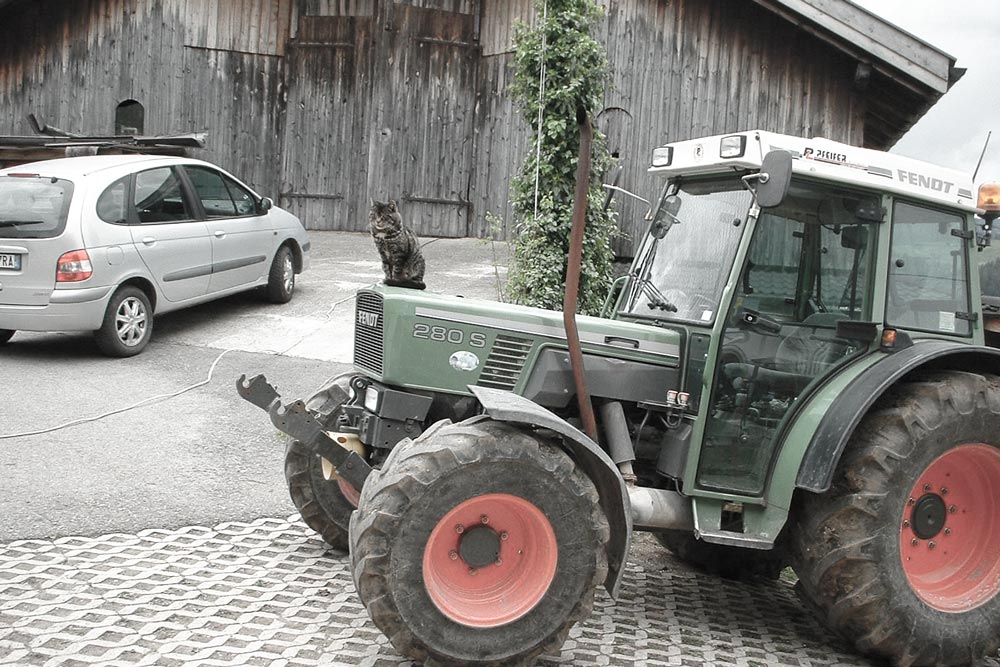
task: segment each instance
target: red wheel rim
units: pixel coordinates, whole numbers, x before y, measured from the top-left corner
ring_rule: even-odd
[[[423,560],[423,575],[427,593],[440,612],[453,621],[470,627],[489,628],[512,622],[529,613],[544,597],[554,579],[558,558],[558,546],[552,526],[542,511],[529,501],[509,494],[488,494],[464,501],[445,515],[433,529],[426,545]],[[498,559],[488,564],[466,562],[468,551],[461,541],[471,538],[473,530],[498,546]]]
[[[900,547],[903,570],[912,589],[929,606],[943,612],[957,613],[976,608],[993,599],[1000,590],[1000,450],[984,443],[960,445],[935,459],[912,487],[903,512]]]
[[[351,484],[342,479],[338,478],[337,481],[339,489],[344,497],[353,507],[357,508],[360,500],[361,493]]]

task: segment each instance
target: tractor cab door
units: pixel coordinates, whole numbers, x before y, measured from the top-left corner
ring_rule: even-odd
[[[727,312],[698,469],[698,487],[753,496],[762,495],[776,443],[798,400],[847,359],[861,352],[858,342],[836,336],[838,320],[867,320],[871,317],[874,248],[883,211],[878,197],[812,184],[793,183],[781,206],[760,211],[734,296]]]

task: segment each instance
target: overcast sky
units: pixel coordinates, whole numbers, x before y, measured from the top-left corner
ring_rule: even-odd
[[[976,180],[977,184],[984,181],[1000,181],[1000,0],[852,0],[859,5],[955,58],[957,66],[966,68],[967,72],[893,148],[893,152],[970,172],[974,170],[989,131],[994,132]]]

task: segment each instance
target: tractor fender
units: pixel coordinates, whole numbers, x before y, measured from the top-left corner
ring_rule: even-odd
[[[545,428],[560,434],[565,448],[595,485],[600,498],[600,504],[610,525],[610,539],[608,545],[608,572],[605,587],[611,596],[617,599],[624,573],[625,565],[630,546],[632,523],[630,500],[625,482],[611,458],[588,436],[547,409],[522,396],[505,391],[469,385],[470,391],[474,394],[490,417],[497,421],[529,425]]]
[[[866,413],[887,390],[909,373],[924,368],[962,370],[972,372],[989,371],[1000,374],[1000,350],[940,339],[916,341],[912,346],[893,353],[866,369],[856,377],[833,400],[814,433],[803,457],[796,479],[796,487],[821,494],[830,488],[835,470],[848,441]]]

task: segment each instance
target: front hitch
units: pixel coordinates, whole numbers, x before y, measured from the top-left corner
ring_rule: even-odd
[[[356,453],[341,446],[324,431],[322,427],[311,414],[300,399],[286,405],[281,404],[280,396],[274,387],[268,383],[263,375],[256,375],[248,381],[243,374],[237,381],[237,391],[242,398],[266,411],[269,415],[272,423],[277,429],[299,441],[315,454],[327,460],[334,468],[338,476],[360,491],[372,469],[363,458]]]

